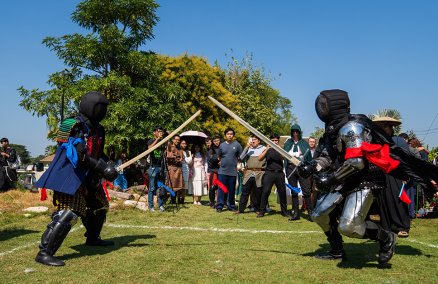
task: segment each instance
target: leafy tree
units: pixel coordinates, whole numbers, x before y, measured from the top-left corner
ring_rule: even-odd
[[[320,127],[315,127],[315,130],[309,135],[312,137],[316,138],[317,140],[321,138],[323,135],[325,131],[325,129]]]
[[[382,109],[375,113],[376,114],[371,114],[368,116],[371,120],[375,119],[379,117],[390,117],[401,121],[402,118],[400,113],[398,110],[394,109]],[[394,135],[396,135],[400,134],[401,128],[400,124],[399,126],[394,126]]]
[[[59,112],[62,93],[66,98],[66,117],[75,113],[81,97],[91,90],[101,91],[110,101],[107,118],[103,121],[108,133],[107,139],[108,145],[120,150],[129,150],[132,146],[141,144],[152,132],[154,125],[159,124],[170,128],[180,123],[187,115],[183,113],[172,114],[178,101],[182,98],[182,92],[178,85],[169,84],[160,79],[164,67],[153,53],[139,51],[138,48],[153,37],[152,29],[159,18],[154,14],[158,6],[153,0],[90,0],[79,3],[71,18],[80,26],[91,31],[88,35],[77,34],[44,38],[43,43],[55,53],[70,69],[65,72],[57,72],[49,76],[48,84],[52,88],[46,91],[36,89],[30,90],[20,87],[19,91],[22,99],[19,105],[36,116],[46,116],[49,129],[49,138],[55,138],[60,116]]]
[[[213,67],[202,57],[184,55],[177,57],[160,56],[166,67],[165,71],[162,75],[166,81],[177,84],[183,92],[184,99],[181,100],[177,107],[185,113],[193,113],[200,109],[202,110],[201,116],[190,125],[191,129],[203,131],[211,135],[217,134],[222,135],[223,131],[228,127],[232,127],[236,132],[236,138],[242,142],[246,139],[248,134],[247,130],[236,121],[224,113],[209,100],[207,96],[212,96],[234,111],[238,112],[241,108],[238,100],[224,87],[225,73],[218,66]]]
[[[271,86],[272,80],[266,73],[264,69],[253,65],[252,54],[247,54],[242,60],[238,60],[232,56],[226,70],[225,85],[228,90],[234,95],[239,102],[241,108],[237,110],[237,114],[258,130],[266,135],[273,133],[289,133],[291,123],[296,120],[291,111],[292,107],[290,100],[280,95],[280,92]]]
[[[10,147],[13,148],[20,157],[22,165],[24,165],[29,164],[31,160],[29,151],[27,150],[26,146],[18,144],[10,144]]]

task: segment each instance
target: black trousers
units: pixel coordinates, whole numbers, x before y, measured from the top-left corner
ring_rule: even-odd
[[[210,172],[209,177],[209,182],[210,186],[209,191],[209,196],[210,206],[217,204],[216,203],[216,196],[217,186],[213,184],[214,175],[216,175],[216,178],[218,178],[217,176],[217,172]]]
[[[268,203],[269,196],[271,192],[273,185],[275,184],[280,201],[280,208],[282,213],[286,214],[287,210],[287,202],[285,182],[285,177],[283,172],[266,171],[263,177],[263,188],[261,197],[260,208],[261,211],[266,212],[266,207]]]
[[[302,192],[304,198],[309,198],[311,195],[311,182],[310,178],[304,178],[300,177],[296,171],[288,178],[288,180],[290,185],[294,187],[297,187],[299,181]],[[290,166],[290,164],[286,169],[286,173],[288,177],[292,171],[293,171],[295,166]],[[298,197],[297,196],[299,195],[296,193],[292,192],[292,196]]]
[[[251,203],[253,203],[253,205],[256,211],[260,211],[260,201],[261,197],[262,187],[257,187],[256,181],[255,177],[252,177],[243,185],[242,192],[239,202],[239,211],[242,212],[246,209],[249,197],[251,194],[251,192],[254,192],[255,199],[253,200],[251,197]]]

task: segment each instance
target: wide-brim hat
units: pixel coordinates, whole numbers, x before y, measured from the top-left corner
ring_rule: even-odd
[[[385,116],[381,117],[377,117],[372,120],[372,121],[376,123],[389,124],[393,126],[397,126],[401,124],[401,121],[397,119],[391,117]]]

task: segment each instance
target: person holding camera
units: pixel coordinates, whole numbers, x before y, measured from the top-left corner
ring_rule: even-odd
[[[9,166],[17,161],[17,156],[16,151],[10,147],[8,138],[2,138],[0,141],[1,148],[0,153],[0,191],[5,191],[13,187],[13,182],[17,181],[17,176],[16,169]]]

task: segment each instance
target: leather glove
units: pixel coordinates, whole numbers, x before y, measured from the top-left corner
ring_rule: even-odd
[[[314,182],[317,189],[324,192],[329,191],[333,186],[336,182],[336,179],[333,173],[326,172],[322,172],[314,176]]]
[[[100,159],[99,159],[96,166],[95,166],[94,170],[99,173],[107,180],[111,182],[115,180],[117,178],[118,174],[118,173],[114,167],[106,163],[104,160]]]
[[[303,178],[307,178],[312,175],[316,172],[316,168],[317,164],[316,161],[312,160],[313,161],[302,161],[297,170],[300,177],[301,176]]]

